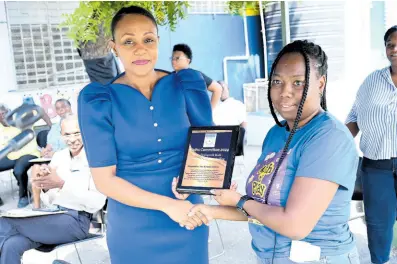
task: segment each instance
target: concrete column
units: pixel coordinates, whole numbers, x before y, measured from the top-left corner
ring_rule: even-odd
[[[0,89],[0,102],[4,101],[4,96],[7,92],[17,90],[16,80],[15,67],[14,68],[13,54],[11,41],[8,22],[7,18],[6,5],[5,1],[0,1],[0,56],[1,60],[0,67],[0,78],[1,82]]]
[[[290,19],[289,21],[290,14],[289,9],[289,5],[287,1],[281,1],[281,17],[282,31],[283,47],[291,42],[290,35]]]
[[[394,0],[390,1],[390,0],[384,2],[385,6],[385,31],[392,26],[397,25],[397,17],[395,11],[396,13],[397,7],[397,1]]]

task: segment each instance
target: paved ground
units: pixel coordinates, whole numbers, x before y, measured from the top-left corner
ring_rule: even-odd
[[[241,223],[222,221],[218,221],[225,247],[225,253],[217,258],[211,260],[211,264],[246,264],[255,263],[255,258],[250,246],[250,237],[246,223]],[[79,244],[77,247],[84,264],[106,264],[110,263],[107,251],[105,238],[93,241]],[[365,225],[361,219],[357,219],[350,222],[351,229],[356,238],[362,264],[370,264],[369,253],[367,247],[366,229]],[[239,188],[243,189],[246,176],[250,171],[255,163],[260,151],[260,147],[247,147],[244,161],[244,165],[237,165],[234,178],[239,184]],[[13,179],[14,192],[11,192],[10,176],[8,172],[0,174],[0,194],[6,204],[0,209],[5,210],[15,208],[17,203],[16,185]],[[24,264],[49,264],[56,257],[56,253],[40,253],[33,250],[28,252],[24,256]],[[210,256],[213,257],[222,252],[221,241],[214,221],[211,226],[209,246],[210,248]],[[73,246],[69,246],[57,250],[58,258],[66,260],[74,264],[79,262]],[[352,217],[357,214],[356,206],[358,207],[357,203],[352,203]],[[393,256],[390,263],[397,264],[397,257]],[[152,263],[156,264],[162,263]]]

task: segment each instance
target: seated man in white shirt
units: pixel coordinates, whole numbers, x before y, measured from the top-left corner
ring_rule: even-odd
[[[32,171],[32,182],[34,193],[35,207],[40,207],[39,196],[46,206],[57,207],[62,210],[66,210],[68,213],[28,218],[0,218],[0,264],[20,264],[23,253],[29,249],[36,248],[43,244],[58,244],[76,241],[86,238],[89,230],[92,214],[100,210],[105,204],[106,197],[97,191],[91,176],[83,146],[76,115],[71,115],[64,118],[61,123],[61,131],[68,148],[55,153],[49,165],[35,165]]]
[[[213,117],[215,125],[239,125],[242,127],[246,128],[247,123],[246,120],[247,117],[246,112],[246,108],[244,104],[240,101],[235,99],[229,95],[229,90],[227,84],[222,81],[217,81],[222,87],[221,101],[213,111]]]

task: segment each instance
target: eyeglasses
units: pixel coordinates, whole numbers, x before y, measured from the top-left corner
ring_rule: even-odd
[[[81,136],[81,133],[79,132],[76,133],[64,135],[62,135],[64,139],[65,138],[67,140],[69,140],[73,138],[76,138]]]
[[[177,63],[180,59],[187,58],[184,56],[177,56],[175,57],[170,57],[171,62],[172,61],[176,61]]]
[[[58,111],[62,109],[70,109],[70,107],[66,105],[58,106],[56,104],[55,108],[57,112]]]

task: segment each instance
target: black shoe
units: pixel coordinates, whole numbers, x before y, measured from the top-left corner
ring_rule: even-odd
[[[0,206],[4,205],[4,203],[2,199],[0,197]]]

